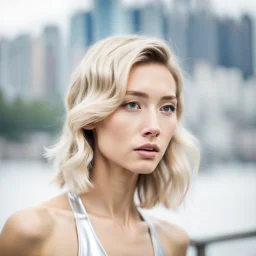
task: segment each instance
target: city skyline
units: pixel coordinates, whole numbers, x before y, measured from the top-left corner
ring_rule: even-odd
[[[47,101],[50,105],[64,96],[73,71],[92,43],[104,37],[116,34],[127,34],[134,33],[165,38],[173,51],[178,57],[178,61],[184,75],[184,98],[188,105],[187,109],[184,115],[184,122],[198,137],[202,143],[203,158],[209,163],[213,162],[218,158],[227,161],[237,158],[241,160],[255,160],[255,154],[251,154],[253,150],[253,143],[251,139],[255,133],[255,107],[256,103],[254,97],[256,89],[255,85],[256,81],[255,58],[253,60],[253,52],[255,45],[252,38],[255,34],[254,22],[250,15],[244,15],[238,19],[232,18],[223,18],[207,10],[209,0],[199,0],[196,11],[185,9],[181,0],[177,0],[174,8],[168,12],[164,12],[164,5],[150,4],[137,8],[125,8],[111,0],[95,0],[95,7],[91,10],[81,10],[73,13],[69,19],[70,25],[69,34],[67,40],[63,40],[58,24],[45,26],[39,37],[34,37],[29,34],[20,34],[13,39],[4,38],[0,39],[0,86],[3,101],[6,106],[6,127],[13,127],[13,121],[17,118],[8,113],[16,113],[16,99],[20,99],[28,105],[35,101]],[[53,126],[46,125],[38,130]],[[204,126],[200,125],[200,121],[204,121]],[[9,133],[9,128],[2,132]],[[240,139],[234,141],[233,136]],[[17,116],[23,116],[22,112]],[[35,114],[29,114],[32,118]],[[27,120],[22,118],[17,120]],[[27,127],[25,122],[24,129]]]
[[[206,61],[214,67],[238,68],[245,80],[255,75],[256,62],[254,41],[255,35],[254,20],[249,14],[238,18],[228,17],[221,17],[207,7],[212,6],[209,0],[194,0],[194,6],[191,0],[175,0],[171,9],[166,12],[166,6],[159,4],[160,0],[155,0],[151,2],[144,0],[146,4],[138,7],[134,6],[130,8],[121,4],[120,0],[96,0],[88,11],[77,7],[78,11],[72,11],[69,20],[69,28],[65,39],[59,25],[49,23],[40,30],[40,35],[35,37],[32,33],[20,33],[13,38],[0,38],[0,84],[8,99],[13,99],[18,96],[29,99],[38,98],[43,98],[49,95],[57,96],[63,93],[62,86],[92,43],[110,35],[141,34],[165,39],[179,58],[182,69],[189,74],[194,75],[196,64],[201,61]]]
[[[7,2],[1,2],[0,17],[0,36],[14,37],[22,33],[27,33],[35,35],[38,35],[46,24],[55,24],[60,27],[64,34],[64,37],[68,32],[69,20],[73,12],[79,9],[89,9],[91,5],[91,1],[81,0],[72,1],[68,0],[63,1],[59,0],[52,1],[46,0],[44,2],[40,1],[23,0],[17,3],[15,0],[11,0]],[[230,0],[223,1],[219,0],[211,0],[213,6],[217,13],[221,15],[238,16],[243,13],[248,13],[255,18],[256,16],[256,2],[253,0],[237,0],[235,4]],[[122,0],[127,3],[131,3],[136,2],[133,0]],[[150,0],[139,0],[142,2],[146,2]],[[15,9],[13,6],[15,3]],[[163,1],[168,2],[168,0]]]

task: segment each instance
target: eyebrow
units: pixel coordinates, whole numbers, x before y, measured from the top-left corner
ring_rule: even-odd
[[[148,99],[149,97],[146,93],[138,91],[128,91],[127,90],[126,95],[128,95],[136,96]],[[167,95],[169,96],[165,96],[161,97],[161,100],[171,100],[176,99],[177,101],[177,97],[173,95]]]

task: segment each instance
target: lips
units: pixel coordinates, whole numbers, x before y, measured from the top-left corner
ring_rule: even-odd
[[[160,149],[159,148],[156,144],[146,144],[142,145],[134,150],[138,151],[153,152],[159,152]]]
[[[159,149],[159,147],[155,144],[145,144],[135,149],[135,152],[138,153],[139,156],[143,159],[156,159],[154,158],[158,155]]]

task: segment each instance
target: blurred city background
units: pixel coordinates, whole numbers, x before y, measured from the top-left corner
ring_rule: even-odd
[[[65,114],[63,99],[70,81],[70,75],[91,44],[110,35],[139,34],[154,36],[165,39],[179,60],[184,76],[185,113],[183,123],[200,140],[201,154],[201,165],[198,177],[187,198],[186,205],[176,212],[159,208],[153,209],[151,213],[173,221],[183,226],[193,238],[207,237],[218,234],[234,233],[239,231],[256,230],[256,5],[255,1],[181,0],[149,1],[117,0],[81,0],[48,2],[48,8],[40,8],[40,1],[35,5],[30,5],[28,0],[19,2],[1,3],[0,20],[0,204],[0,229],[10,214],[17,210],[37,203],[61,191],[48,184],[54,170],[43,158],[44,146],[52,145],[60,133]],[[256,237],[208,246],[207,255],[256,256]],[[188,255],[196,255],[192,247]]]

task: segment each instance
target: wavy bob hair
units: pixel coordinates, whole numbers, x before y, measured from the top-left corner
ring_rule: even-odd
[[[134,35],[131,36],[120,36],[110,37],[96,43],[90,48],[73,74],[67,95],[66,106],[66,119],[63,131],[59,142],[46,152],[46,156],[54,161],[57,168],[57,173],[54,179],[61,188],[65,186],[73,192],[79,194],[89,191],[93,186],[90,179],[93,168],[94,142],[92,131],[88,128],[103,120],[120,106],[126,93],[126,88],[131,69],[136,65],[147,63],[160,63],[169,69],[176,83],[176,96],[178,101],[177,110],[177,125],[175,133],[171,140],[163,157],[155,171],[149,174],[139,174],[136,190],[140,208],[150,208],[160,203],[167,207],[176,207],[182,202],[188,190],[193,172],[198,170],[199,164],[199,152],[196,139],[182,127],[181,120],[183,112],[182,79],[181,72],[176,62],[175,57],[165,42],[159,39]]]

